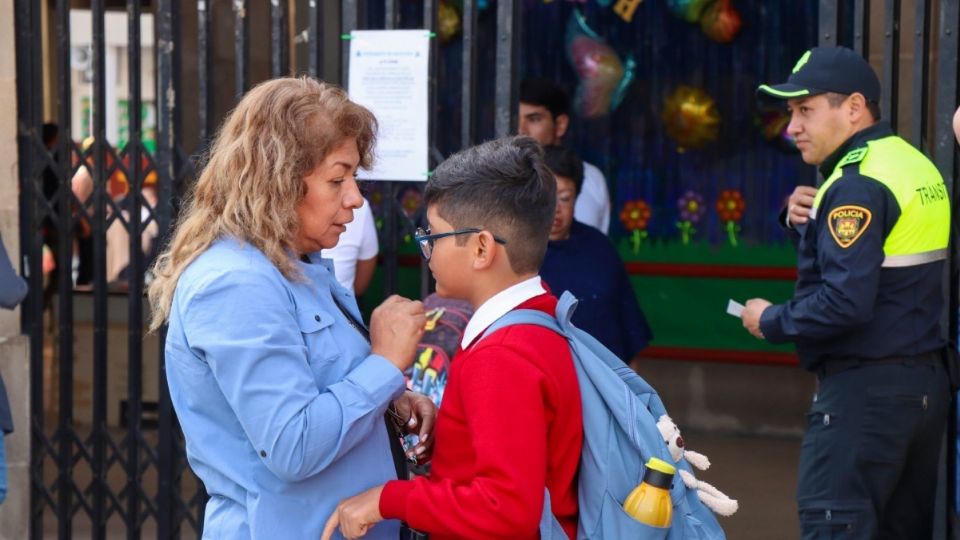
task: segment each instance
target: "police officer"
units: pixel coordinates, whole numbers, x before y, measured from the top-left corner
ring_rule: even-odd
[[[799,189],[791,197],[786,219],[798,236],[798,276],[794,298],[778,306],[760,298],[748,301],[741,319],[749,333],[773,343],[794,342],[803,367],[816,374],[818,381],[801,450],[797,499],[803,538],[931,538],[937,465],[949,399],[949,382],[941,356],[945,345],[939,322],[944,303],[941,277],[947,253],[951,207],[941,175],[930,161],[893,132],[879,114],[880,82],[870,66],[854,50],[823,46],[806,52],[798,61],[785,84],[760,86],[758,92],[786,102],[791,113],[789,128],[805,163],[817,165],[824,179],[818,188]]]

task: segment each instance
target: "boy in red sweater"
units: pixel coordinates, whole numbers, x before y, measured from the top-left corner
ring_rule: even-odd
[[[417,240],[435,278],[438,295],[466,299],[475,310],[452,365],[434,433],[434,452],[430,476],[389,482],[341,502],[327,524],[323,538],[330,538],[337,527],[346,538],[357,538],[382,519],[399,519],[436,540],[447,538],[490,538],[537,539],[546,486],[550,490],[551,510],[572,539],[577,535],[577,475],[583,435],[579,387],[568,344],[562,336],[536,325],[508,326],[480,340],[486,328],[511,309],[524,308],[555,314],[557,300],[543,285],[538,274],[555,214],[556,181],[543,162],[543,153],[533,138],[512,137],[491,141],[456,154],[440,165],[427,183],[425,193],[429,231],[418,231]]]

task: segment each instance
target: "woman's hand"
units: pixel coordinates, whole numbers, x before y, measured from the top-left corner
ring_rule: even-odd
[[[417,344],[422,336],[426,322],[424,305],[420,302],[407,299],[393,294],[372,312],[370,326],[371,352],[382,356],[395,365],[399,370],[404,371],[412,365]]]
[[[379,511],[379,503],[380,495],[383,489],[383,485],[379,485],[353,497],[341,501],[326,523],[321,540],[327,540],[331,538],[335,530],[339,527],[342,535],[348,539],[358,538],[364,536],[372,526],[384,519]]]
[[[433,401],[425,395],[410,391],[405,391],[403,395],[393,402],[393,412],[400,428],[406,433],[417,435],[419,439],[418,443],[406,452],[407,457],[414,459],[418,462],[426,461],[429,457],[433,444],[432,434],[437,414],[437,408]]]

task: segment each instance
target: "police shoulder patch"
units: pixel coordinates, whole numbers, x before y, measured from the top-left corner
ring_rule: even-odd
[[[872,213],[865,207],[854,205],[844,205],[832,209],[828,214],[827,224],[833,238],[841,248],[847,248],[859,239],[869,226],[872,220]]]

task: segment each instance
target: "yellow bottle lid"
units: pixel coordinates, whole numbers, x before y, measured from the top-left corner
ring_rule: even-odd
[[[651,457],[646,464],[646,467],[668,475],[674,475],[677,469],[672,465],[660,459],[653,457]]]

